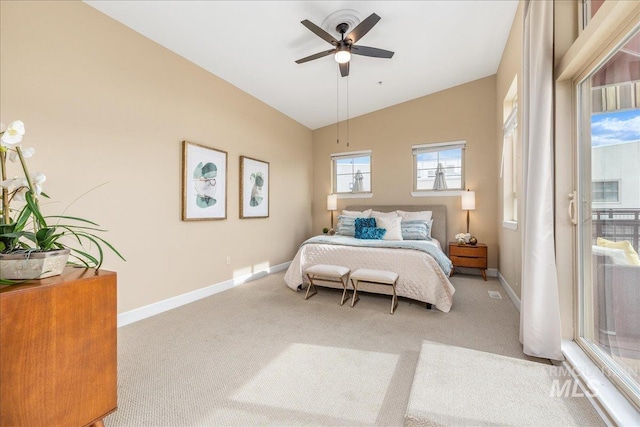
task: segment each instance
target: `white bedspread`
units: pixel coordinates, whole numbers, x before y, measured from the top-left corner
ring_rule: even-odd
[[[350,268],[352,272],[360,268],[392,271],[397,273],[399,277],[396,289],[398,295],[431,304],[443,312],[449,312],[455,290],[453,286],[435,260],[428,254],[417,250],[357,247],[326,244],[305,244],[300,248],[285,275],[285,281],[291,289],[297,290],[299,285],[306,282],[303,273],[306,268],[316,264],[325,264],[345,266]],[[378,288],[371,288],[371,292],[376,292]]]

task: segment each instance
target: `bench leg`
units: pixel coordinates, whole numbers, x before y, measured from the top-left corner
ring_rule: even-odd
[[[396,283],[395,281],[392,285],[393,293],[391,305],[391,314],[394,314],[395,308],[397,307],[398,303],[396,291]]]
[[[340,305],[343,306],[345,301],[349,299],[349,296],[347,288],[348,288],[348,283],[349,279],[348,274],[346,275],[341,277],[340,280],[343,286],[343,292],[341,301]]]
[[[313,283],[313,281],[311,275],[308,274],[307,277],[309,281],[309,286],[308,284],[307,290],[305,296],[305,300],[306,300],[316,294],[317,294],[317,289]],[[310,294],[310,291],[313,287],[313,293]]]
[[[353,287],[353,292],[351,304],[351,307],[354,307],[355,303],[359,300],[359,297],[357,295],[357,285],[358,281],[356,280],[355,282],[352,278],[351,282]]]

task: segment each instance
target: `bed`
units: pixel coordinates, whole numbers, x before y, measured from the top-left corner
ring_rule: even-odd
[[[400,242],[388,241],[392,247],[387,247],[372,240],[358,243],[350,242],[343,236],[317,236],[304,242],[300,247],[285,275],[286,285],[294,290],[302,289],[307,283],[303,273],[306,268],[316,264],[325,264],[346,266],[353,271],[360,268],[393,271],[399,275],[397,290],[397,295],[432,305],[444,312],[449,312],[451,307],[455,290],[448,278],[451,266],[450,261],[443,252],[447,242],[446,221],[446,205],[396,205],[394,206],[348,206],[344,210],[359,211],[370,209],[381,212],[389,212],[399,210],[408,212],[431,211],[433,222],[431,233],[433,241],[407,241]],[[374,286],[362,287],[364,292],[387,293],[387,289]],[[339,283],[319,282],[319,286],[340,287]],[[361,245],[367,242],[372,242],[373,247]]]

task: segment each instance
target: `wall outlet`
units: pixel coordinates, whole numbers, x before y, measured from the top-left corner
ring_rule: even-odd
[[[226,258],[226,264],[227,266],[231,265],[231,258],[232,257],[228,256]]]

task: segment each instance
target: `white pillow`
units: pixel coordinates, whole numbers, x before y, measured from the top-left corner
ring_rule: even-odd
[[[378,218],[397,218],[398,216],[397,212],[396,211],[388,212],[388,213],[376,211],[372,211],[371,213],[371,217]]]
[[[376,228],[383,228],[387,230],[384,235],[383,240],[403,240],[401,226],[402,217],[389,218],[391,217],[381,217],[376,219]]]
[[[427,211],[411,212],[398,210],[397,213],[400,217],[402,217],[404,221],[419,220],[430,221],[432,218],[432,211]]]
[[[362,211],[354,211],[342,210],[342,216],[367,218],[371,216],[372,209],[368,209],[367,210],[360,212]]]

